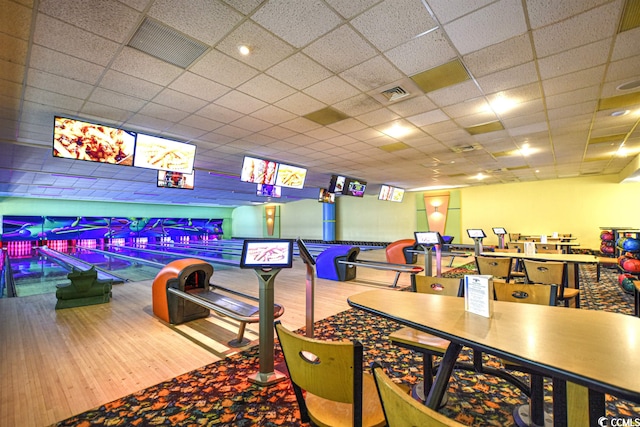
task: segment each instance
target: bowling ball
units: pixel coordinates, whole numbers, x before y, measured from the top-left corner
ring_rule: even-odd
[[[618,276],[618,281],[619,285],[622,285],[622,281],[625,279],[631,278],[633,277],[632,275],[627,273],[623,273]]]
[[[632,273],[640,273],[640,260],[628,258],[627,259],[622,266],[625,271]]]
[[[601,240],[606,241],[613,241],[614,239],[614,234],[608,231],[603,231],[600,236]]]
[[[628,293],[634,293],[634,287],[633,278],[624,278],[620,284],[623,290]]]
[[[614,252],[614,248],[611,246],[610,246],[603,244],[602,246],[601,244],[600,251],[604,254],[611,254]]]
[[[631,238],[626,238],[626,239],[623,243],[622,248],[627,251],[631,252],[635,252],[640,251],[640,241],[639,239]]]
[[[620,237],[616,242],[616,246],[620,248],[623,248],[624,242],[625,242],[627,238],[625,237]]]

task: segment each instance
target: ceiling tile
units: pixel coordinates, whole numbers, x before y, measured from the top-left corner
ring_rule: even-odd
[[[444,26],[455,48],[463,55],[476,51],[527,32],[525,17],[522,7],[522,2],[518,0],[501,0],[458,19]]]
[[[322,3],[312,0],[271,0],[260,8],[252,17],[258,23],[297,48],[301,48],[308,44],[316,38],[328,32],[340,23],[341,18]]]
[[[263,28],[252,21],[246,21],[216,45],[216,48],[231,57],[259,70],[263,71],[295,53],[295,49],[289,44]],[[239,53],[239,46],[243,45],[249,47],[250,51],[249,55],[244,56]]]
[[[438,25],[421,2],[410,0],[385,0],[351,20],[351,25],[362,34],[381,51],[385,51],[399,45],[407,42],[417,36],[435,28]]]
[[[241,21],[242,15],[220,2],[204,0],[190,0],[188,8],[181,3],[170,0],[155,0],[149,10],[148,15],[164,23],[195,39],[211,45],[215,44]]]
[[[348,25],[343,25],[313,42],[303,50],[305,54],[335,73],[339,73],[349,68],[373,57],[377,53],[372,46],[368,43]]]

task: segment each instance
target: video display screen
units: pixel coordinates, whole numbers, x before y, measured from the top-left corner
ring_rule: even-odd
[[[263,239],[259,240],[244,240],[240,263],[240,268],[292,268],[293,254],[293,240],[288,240]]]
[[[415,239],[417,244],[430,245],[442,244],[443,242],[442,238],[439,232],[429,231],[431,232],[415,232]]]
[[[257,188],[256,195],[261,196],[279,198],[281,197],[281,187],[273,185],[261,184],[257,184]]]
[[[468,236],[471,238],[484,238],[487,236],[486,235],[482,229],[467,229]]]
[[[278,168],[276,180],[276,185],[293,188],[299,189],[303,189],[307,171],[305,168],[289,165],[283,164],[281,163]]]
[[[355,179],[349,178],[346,183],[346,190],[343,191],[343,194],[356,197],[363,197],[366,189],[367,182]]]
[[[377,199],[381,200],[397,202],[402,202],[405,190],[401,188],[386,185],[382,185]]]
[[[344,187],[346,179],[346,177],[345,176],[337,175],[332,175],[328,190],[330,193],[339,194],[343,194]]]
[[[493,230],[494,234],[499,235],[506,235],[507,233],[508,232],[504,229],[506,228],[498,227],[494,227]]]
[[[134,161],[136,137],[135,133],[115,128],[64,117],[54,117],[53,156],[56,157],[94,162],[132,166]]]
[[[195,159],[196,146],[194,145],[158,137],[142,134],[138,134],[136,139],[134,161],[134,166],[143,168],[179,172],[187,174],[192,173]]]
[[[316,265],[315,260],[311,254],[306,246],[306,245],[302,239],[297,239],[297,243],[299,251],[299,255],[300,257],[306,264],[311,265]]]
[[[172,188],[185,189],[194,190],[194,176],[195,172],[190,173],[192,174],[187,174],[179,172],[167,171],[160,170],[158,173],[157,187]]]
[[[335,194],[330,192],[329,191],[328,189],[324,188],[320,188],[319,190],[318,201],[322,203],[335,203]]]
[[[279,164],[277,162],[245,156],[243,162],[240,180],[246,182],[260,184],[275,185],[278,168]]]

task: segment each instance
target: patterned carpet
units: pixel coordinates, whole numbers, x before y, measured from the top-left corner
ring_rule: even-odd
[[[287,380],[269,387],[261,387],[248,383],[246,375],[259,371],[258,347],[254,347],[241,353],[124,397],[57,423],[56,426],[164,426],[169,425],[192,426],[301,426],[295,396]],[[358,310],[351,309],[315,323],[314,333],[317,338],[360,340],[365,348],[364,362],[366,366],[375,360],[381,362],[398,382],[408,385],[416,384],[422,377],[422,358],[413,352],[390,345],[386,336],[401,326],[390,321],[368,315]],[[526,397],[517,389],[507,382],[489,375],[479,375],[463,371],[455,371],[449,385],[447,406],[440,412],[464,424],[474,426],[513,426],[512,410],[518,405],[526,403]],[[624,292],[617,284],[617,273],[613,270],[603,269],[600,283],[595,282],[595,267],[581,267],[581,283],[584,289],[581,301],[583,309],[608,310],[631,314],[633,309],[632,296]],[[607,417],[640,417],[640,405],[607,396]],[[474,273],[473,264],[446,273],[452,276]],[[276,345],[275,361],[276,367],[283,362],[280,348]],[[493,358],[485,357],[485,364],[500,367],[500,362]],[[470,352],[464,349],[459,358],[469,361]]]

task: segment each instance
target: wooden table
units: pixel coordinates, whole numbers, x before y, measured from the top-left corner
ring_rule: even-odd
[[[605,415],[604,392],[636,402],[640,401],[640,319],[632,316],[602,311],[571,309],[556,307],[493,301],[493,316],[488,318],[464,311],[464,298],[383,290],[373,290],[350,296],[347,301],[351,306],[449,340],[451,344],[444,356],[426,402],[434,410],[441,400],[462,346],[467,346],[529,367],[554,380],[553,394],[554,426],[580,426],[597,425],[597,419]]]

